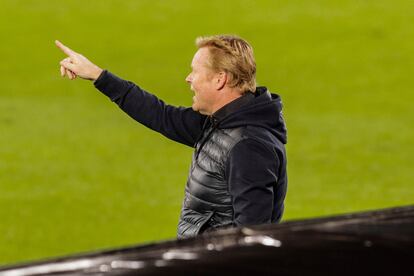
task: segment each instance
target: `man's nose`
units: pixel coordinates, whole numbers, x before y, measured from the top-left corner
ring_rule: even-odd
[[[191,83],[192,79],[191,78],[191,74],[190,74],[186,77],[185,81],[188,83]]]

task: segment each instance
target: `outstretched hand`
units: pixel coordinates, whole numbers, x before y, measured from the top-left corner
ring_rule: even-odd
[[[60,41],[56,40],[55,42],[56,46],[64,52],[68,57],[64,59],[60,62],[60,68],[61,76],[63,77],[66,75],[69,79],[73,80],[78,76],[81,78],[89,80],[96,80],[102,72],[103,70],[94,64],[82,55],[72,50],[68,47],[61,43]]]

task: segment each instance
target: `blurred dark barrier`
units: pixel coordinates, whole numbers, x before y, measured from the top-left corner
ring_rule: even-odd
[[[202,235],[194,239],[178,240],[63,258],[0,269],[0,275],[163,275],[308,275],[414,275],[414,206],[407,206],[376,211],[329,217],[286,222],[276,225],[264,225],[246,228],[233,228]]]

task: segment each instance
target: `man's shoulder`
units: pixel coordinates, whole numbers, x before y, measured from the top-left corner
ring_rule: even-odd
[[[240,127],[224,129],[216,129],[211,137],[212,143],[220,145],[227,149],[229,151],[236,145],[240,143],[248,143],[251,141],[255,141],[259,143],[263,143],[265,145],[272,142],[271,133],[265,129],[253,126],[240,126]]]
[[[233,129],[224,130],[229,136],[234,137],[235,143],[233,143],[232,148],[238,144],[238,148],[246,148],[250,146],[255,145],[263,147],[272,152],[277,148],[285,146],[281,143],[278,139],[270,130],[263,127],[249,125]]]
[[[227,135],[238,141],[243,140],[255,140],[272,143],[276,137],[273,135],[271,131],[263,127],[251,125],[247,125],[239,127],[228,129],[222,129],[223,132]]]

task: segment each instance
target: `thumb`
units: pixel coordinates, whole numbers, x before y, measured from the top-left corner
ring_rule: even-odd
[[[69,62],[64,60],[65,61],[61,61],[60,64],[61,66],[65,67],[65,68],[70,70],[74,72],[76,71],[75,68],[76,68],[75,64]]]

